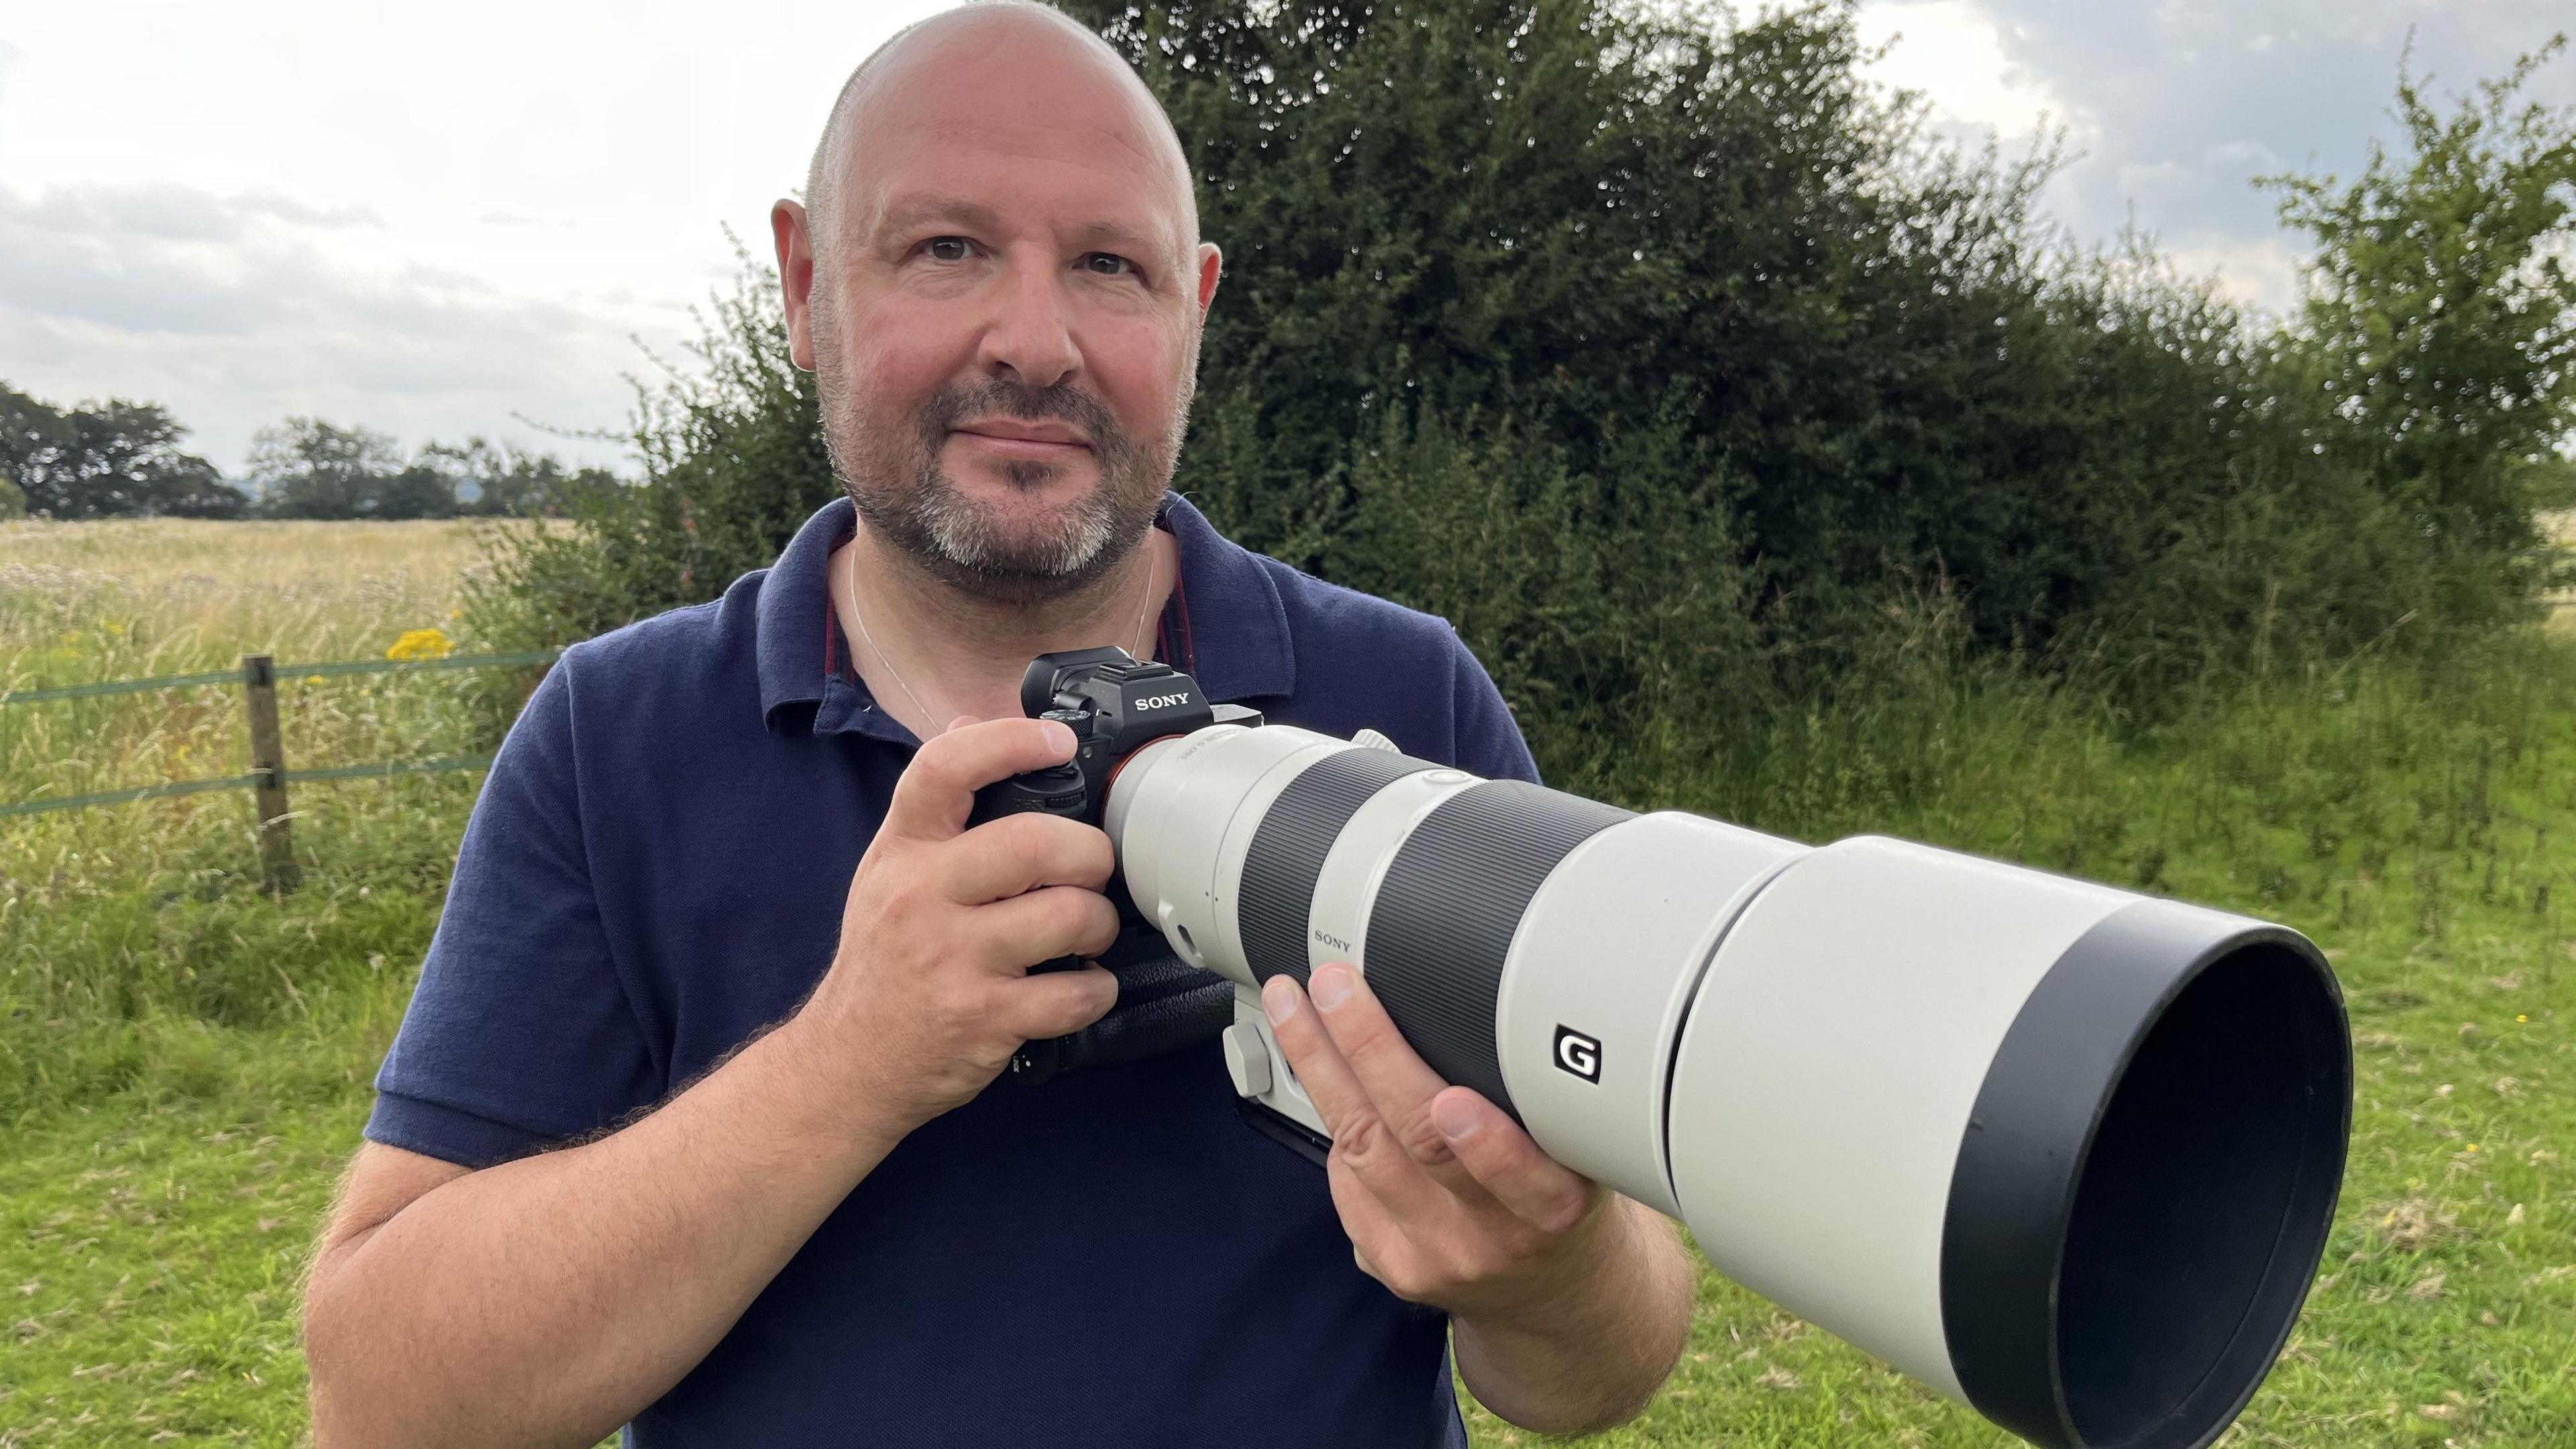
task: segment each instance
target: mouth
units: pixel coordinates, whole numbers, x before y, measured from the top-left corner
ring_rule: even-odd
[[[1003,417],[978,420],[958,425],[951,434],[1006,456],[1037,459],[1058,459],[1091,451],[1090,440],[1080,429],[1055,420],[1027,420]]]

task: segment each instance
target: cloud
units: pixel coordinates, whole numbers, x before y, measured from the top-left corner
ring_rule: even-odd
[[[114,394],[164,402],[199,431],[199,445],[222,466],[235,467],[252,430],[291,412],[392,429],[411,443],[475,432],[509,437],[513,411],[580,428],[614,424],[623,417],[629,394],[619,374],[639,361],[628,335],[639,327],[638,310],[588,299],[515,293],[474,272],[405,260],[369,243],[380,223],[356,207],[316,207],[279,195],[250,192],[227,196],[175,183],[58,185],[32,197],[0,184],[0,377],[42,388],[57,401]],[[614,450],[529,439],[594,458]]]
[[[2005,141],[2024,140],[2061,127],[2079,141],[2093,132],[2092,118],[2045,79],[2014,58],[1996,20],[1970,0],[1903,0],[1865,7],[1858,20],[1862,42],[1885,51],[1868,73],[1886,83],[1924,93],[1936,119],[1955,132],[1981,132]]]
[[[276,192],[255,190],[235,199],[232,204],[238,209],[262,213],[301,226],[331,229],[358,227],[381,229],[385,226],[384,218],[373,207],[358,205],[316,207]]]
[[[2099,126],[2051,193],[2052,207],[2079,230],[2098,235],[2117,228],[2132,212],[2150,229],[2204,231],[2248,240],[2275,233],[2277,196],[2252,184],[2262,175],[2317,170],[2352,174],[2364,160],[2370,139],[2398,140],[2389,111],[2401,56],[2412,43],[2415,74],[2439,76],[2432,94],[2446,96],[2506,70],[2519,53],[2540,47],[2564,21],[2563,0],[2503,0],[2437,9],[2409,0],[2167,0],[2151,5],[2068,6],[2048,0],[1975,0],[2012,62],[2060,92],[2079,95]],[[2563,60],[2542,73],[2537,92],[2542,99],[2576,100],[2576,65]]]
[[[2293,305],[2306,238],[2280,229],[2277,194],[2255,184],[2260,177],[2289,173],[2354,175],[2365,162],[2371,141],[2401,142],[2389,109],[2402,54],[2442,105],[2483,78],[2500,75],[2565,24],[2564,0],[2499,0],[2436,8],[2415,0],[2157,0],[2143,4],[2070,5],[2048,0],[1878,0],[1860,11],[1865,36],[1903,35],[1879,74],[1927,91],[1938,122],[1955,135],[2028,133],[2044,111],[2067,121],[2073,153],[2042,198],[2047,212],[2081,240],[2102,240],[2133,224],[2159,237],[2186,272],[2217,276],[2228,293],[2278,310]],[[2534,98],[2561,104],[2576,99],[2576,59],[2561,58],[2535,79]]]
[[[2203,230],[2163,238],[2163,250],[2183,276],[2214,279],[2221,294],[2283,317],[2298,305],[2300,274],[2306,254],[2285,235],[2244,237]]]

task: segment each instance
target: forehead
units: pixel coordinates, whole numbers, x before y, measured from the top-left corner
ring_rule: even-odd
[[[937,202],[963,202],[1005,220],[1057,229],[1106,225],[1143,233],[1175,248],[1191,243],[1187,171],[1152,100],[1117,61],[1077,38],[1021,26],[956,28],[923,38],[857,103],[842,164],[844,214],[865,236]]]

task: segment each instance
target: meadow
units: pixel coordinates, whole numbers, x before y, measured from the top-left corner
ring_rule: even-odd
[[[2576,630],[2563,623],[2424,658],[2371,658],[2213,690],[2142,726],[2089,699],[1931,648],[1891,660],[1872,689],[1772,723],[1717,756],[1684,729],[1586,785],[1631,804],[1699,808],[1803,839],[1884,830],[2287,920],[2325,945],[2346,987],[2361,1070],[2350,1177],[2305,1321],[2231,1445],[2576,1445],[2576,840]],[[295,1442],[304,1435],[296,1283],[432,926],[476,779],[471,774],[299,787],[295,840],[306,884],[283,898],[261,891],[245,793],[0,819],[0,1447]],[[306,661],[381,656],[404,632],[453,624],[477,541],[465,525],[156,524],[0,525],[0,689],[221,667],[247,651]],[[1683,1366],[1646,1414],[1603,1446],[2003,1445],[2001,1433],[1711,1275]],[[0,707],[0,801],[245,769],[237,691]],[[289,683],[283,709],[297,766],[461,752],[485,741],[521,681],[434,677]],[[1480,1446],[1533,1440],[1471,1408]]]

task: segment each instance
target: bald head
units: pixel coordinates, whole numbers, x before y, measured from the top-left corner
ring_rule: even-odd
[[[853,69],[838,96],[809,164],[805,203],[816,253],[830,251],[854,201],[864,206],[864,188],[855,183],[867,172],[870,133],[891,118],[929,119],[961,72],[991,78],[996,72],[1023,71],[1046,99],[1056,103],[1064,126],[1099,130],[1103,141],[1149,158],[1165,203],[1177,209],[1176,241],[1185,248],[1199,240],[1194,194],[1184,151],[1159,102],[1123,58],[1100,37],[1060,12],[1031,0],[973,0],[963,6],[917,22],[888,39]]]
[[[917,578],[1015,611],[1069,607],[1131,578],[1185,433],[1204,318],[1222,273],[1219,249],[1200,239],[1186,158],[1156,100],[1116,51],[1055,11],[1019,0],[987,0],[917,23],[872,54],[845,84],[816,153],[805,202],[782,201],[771,209],[790,358],[813,373],[826,448],[872,539],[917,566]]]

